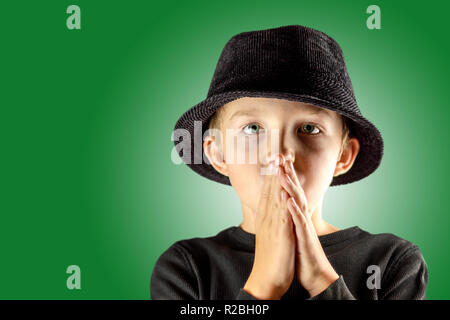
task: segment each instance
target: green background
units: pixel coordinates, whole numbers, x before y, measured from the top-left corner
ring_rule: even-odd
[[[221,50],[230,37],[240,32],[297,24],[316,28],[332,36],[342,47],[361,112],[379,128],[385,141],[385,155],[379,168],[370,176],[353,184],[329,188],[324,203],[324,219],[342,229],[356,225],[373,233],[390,232],[411,241],[420,247],[429,268],[428,299],[448,299],[450,280],[448,275],[449,213],[448,179],[449,175],[449,83],[448,4],[443,8],[444,1],[134,1],[23,1],[2,3],[0,24],[1,40],[1,111],[0,122],[1,144],[0,299],[150,299],[149,281],[154,264],[159,255],[177,240],[214,235],[225,228],[241,223],[241,203],[232,188],[204,179],[184,165],[173,165],[171,133],[178,116],[205,98]],[[81,290],[67,290],[65,269],[73,263],[81,267]],[[366,28],[366,7],[375,3],[381,7],[381,31]],[[81,30],[67,30],[66,9],[72,3],[81,7]]]

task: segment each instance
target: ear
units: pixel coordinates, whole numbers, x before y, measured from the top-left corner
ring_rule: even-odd
[[[206,136],[203,143],[204,152],[208,159],[210,163],[214,168],[218,172],[228,177],[228,168],[223,156],[221,145],[217,144],[213,136]]]
[[[351,137],[347,142],[343,149],[339,158],[337,162],[336,167],[334,172],[334,176],[338,176],[343,174],[350,170],[353,164],[360,149],[359,141],[355,137]]]

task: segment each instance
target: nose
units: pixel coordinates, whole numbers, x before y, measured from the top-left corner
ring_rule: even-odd
[[[269,162],[273,161],[277,164],[284,165],[285,161],[290,161],[295,162],[295,148],[297,148],[298,142],[289,133],[284,130],[279,130],[278,135],[271,136],[270,139],[271,143],[270,144],[269,158]]]
[[[294,162],[295,158],[293,152],[289,151],[290,152],[282,152],[274,154],[269,162],[273,162],[272,161],[276,164],[274,165],[279,165],[283,166],[284,165],[286,161],[290,161]]]

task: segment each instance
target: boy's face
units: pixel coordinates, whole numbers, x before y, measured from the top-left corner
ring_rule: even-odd
[[[215,169],[229,177],[231,183],[244,205],[256,212],[263,180],[263,172],[269,161],[274,159],[277,154],[272,154],[271,149],[276,150],[288,160],[292,160],[295,170],[308,201],[309,208],[313,209],[322,198],[330,184],[334,175],[350,169],[356,155],[343,154],[345,164],[342,168],[338,165],[342,142],[342,120],[340,115],[333,111],[308,104],[280,99],[244,97],[233,101],[223,106],[224,110],[221,129],[224,140],[221,146],[223,163],[219,164],[212,162]],[[237,139],[232,143],[232,137],[226,134],[227,129],[235,130]],[[242,137],[247,143],[241,144],[236,142]],[[237,162],[239,156],[243,157],[244,163]],[[249,143],[251,135],[255,138],[254,143]],[[255,161],[250,161],[251,152]],[[233,149],[234,157],[228,151]],[[277,131],[279,135],[272,135]],[[205,146],[209,144],[205,140]]]

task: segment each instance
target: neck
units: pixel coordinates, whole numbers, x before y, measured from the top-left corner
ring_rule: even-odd
[[[320,203],[314,210],[311,219],[315,229],[318,236],[329,234],[340,230],[334,226],[333,226],[322,219],[322,200]],[[240,225],[241,228],[248,233],[255,234],[255,220],[256,214],[253,210],[242,203],[243,219],[242,223]]]

